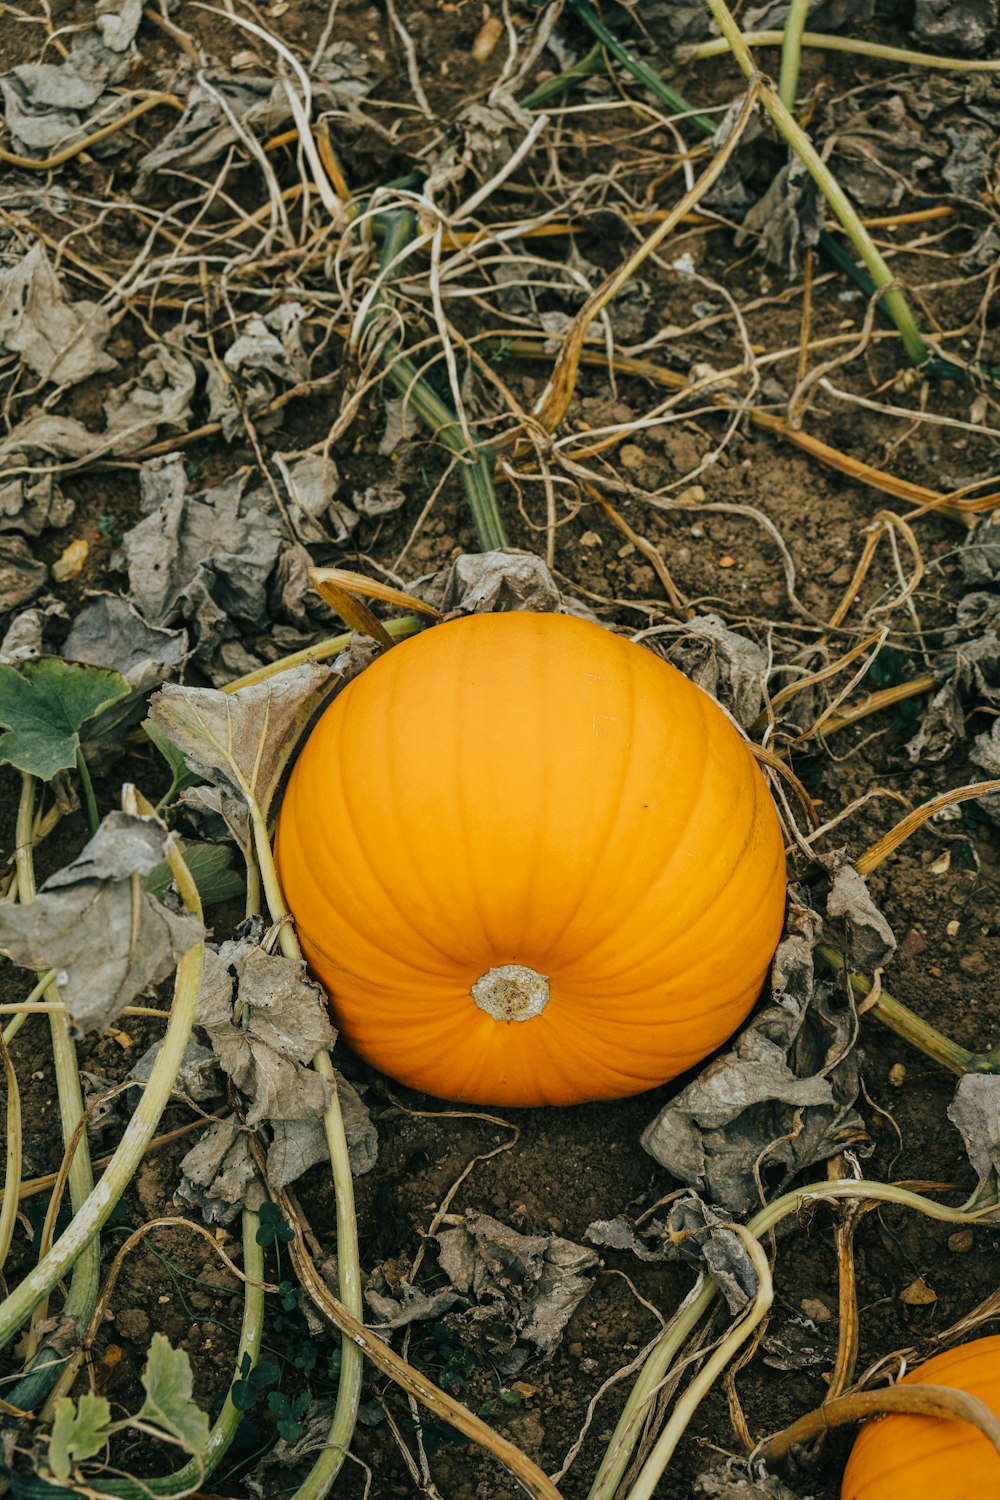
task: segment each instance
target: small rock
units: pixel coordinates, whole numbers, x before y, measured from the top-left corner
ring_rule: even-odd
[[[620,451],[620,462],[626,469],[637,470],[644,466],[647,461],[647,456],[637,444],[624,444]]]
[[[119,1335],[138,1342],[144,1339],[148,1333],[150,1324],[149,1316],[139,1308],[128,1308],[116,1314],[115,1325]]]
[[[832,1312],[825,1302],[818,1298],[802,1298],[800,1308],[803,1314],[813,1322],[819,1324],[830,1322],[832,1318]]]
[[[51,576],[56,583],[66,582],[79,575],[85,565],[89,552],[89,543],[83,539],[77,539],[70,543],[51,567]]]
[[[891,1086],[898,1089],[902,1087],[905,1081],[907,1074],[906,1066],[900,1062],[896,1062],[890,1068],[888,1074],[888,1080]]]
[[[728,569],[734,567],[736,563],[735,559],[730,555],[727,554],[722,556],[719,560],[719,568]]]
[[[951,862],[951,850],[947,849],[932,862],[929,867],[931,872],[936,875],[941,875],[946,873],[950,870]]]
[[[623,559],[629,557],[637,550],[634,544],[630,542],[626,542],[623,546],[618,549],[617,554],[618,558]]]
[[[503,33],[503,23],[495,17],[490,17],[484,23],[477,34],[472,46],[471,53],[472,59],[479,64],[485,63],[492,55]]]
[[[595,531],[587,531],[580,537],[580,545],[588,547],[597,547],[602,545],[602,538]]]
[[[900,1293],[900,1300],[907,1306],[925,1306],[937,1302],[937,1295],[927,1284],[923,1277],[918,1277]]]
[[[947,1244],[949,1251],[960,1254],[969,1252],[973,1247],[974,1241],[974,1232],[967,1228],[955,1232],[948,1237]]]
[[[703,486],[697,484],[687,488],[680,492],[676,498],[678,504],[701,504],[706,499],[706,492]]]
[[[914,957],[926,951],[928,945],[926,939],[917,929],[913,928],[908,931],[900,943],[900,953],[906,957]]]
[[[953,938],[958,935],[961,925],[959,919],[953,919],[946,925],[946,932],[949,937]]]

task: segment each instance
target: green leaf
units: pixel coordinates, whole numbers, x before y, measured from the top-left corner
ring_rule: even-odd
[[[245,879],[232,863],[233,851],[227,846],[202,842],[181,843],[180,849],[200,894],[203,906],[207,907],[244,896],[245,891]],[[164,861],[153,869],[143,880],[147,891],[158,900],[163,901],[173,882],[173,876],[168,863]]]
[[[204,1455],[209,1437],[209,1418],[192,1400],[193,1378],[189,1359],[184,1351],[174,1349],[162,1332],[153,1335],[141,1380],[147,1396],[135,1420],[149,1422],[176,1439],[183,1447],[196,1456]]]
[[[171,773],[171,785],[158,804],[158,811],[171,805],[182,791],[192,786],[201,784],[203,778],[190,768],[184,755],[173,743],[152,721],[147,719],[142,726],[147,737],[164,758]]]
[[[108,1438],[111,1415],[110,1404],[106,1398],[87,1392],[77,1401],[64,1397],[56,1401],[53,1427],[49,1443],[49,1464],[53,1474],[60,1479],[68,1479],[74,1463],[93,1457],[102,1450]]]
[[[25,663],[19,670],[7,664],[0,664],[0,726],[8,731],[0,736],[0,764],[6,763],[46,781],[75,765],[80,742],[80,727],[106,706],[129,693],[129,683],[118,672],[47,656]]]

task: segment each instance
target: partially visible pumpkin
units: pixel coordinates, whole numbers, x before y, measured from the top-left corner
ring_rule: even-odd
[[[782,835],[771,798],[748,747],[716,703],[660,657],[592,623],[564,615],[521,612],[471,616],[443,624],[395,647],[349,684],[322,716],[295,765],[281,811],[277,847],[280,877],[308,961],[331,993],[336,1018],[348,1043],[379,1069],[415,1088],[459,1101],[510,1105],[563,1104],[628,1095],[657,1085],[697,1063],[733,1032],[756,1000],[781,930],[785,888]]]
[[[842,1486],[842,1500],[996,1500],[1000,1495],[1000,1453],[977,1428],[962,1421],[907,1414],[895,1414],[866,1423],[856,1440],[849,1459]],[[924,1383],[957,1388],[981,1399],[1000,1419],[1000,1335],[979,1339],[935,1356],[906,1375],[901,1384]]]

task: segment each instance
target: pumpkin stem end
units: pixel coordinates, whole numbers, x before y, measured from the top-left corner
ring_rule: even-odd
[[[515,963],[492,967],[471,986],[471,994],[477,1006],[498,1021],[525,1021],[540,1014],[549,1000],[549,979],[528,966]]]

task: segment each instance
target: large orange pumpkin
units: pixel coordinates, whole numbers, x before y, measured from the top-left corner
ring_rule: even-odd
[[[387,1075],[435,1095],[469,1102],[516,1105],[561,1104],[623,1096],[653,1087],[694,1065],[731,1034],[753,1006],[780,934],[785,888],[782,836],[770,794],[745,743],[717,704],[661,658],[595,624],[564,615],[521,612],[472,616],[445,623],[396,646],[350,683],[323,714],[295,765],[281,811],[277,848],[280,877],[308,962],[330,991],[337,1021],[350,1045]]]
[[[862,1428],[851,1453],[842,1485],[842,1500],[996,1500],[1000,1495],[1000,1453],[978,1429],[962,1421],[903,1414],[876,1419]],[[935,1356],[905,1376],[902,1384],[923,1383],[955,1387],[981,1399],[1000,1419],[1000,1335],[980,1339]]]

